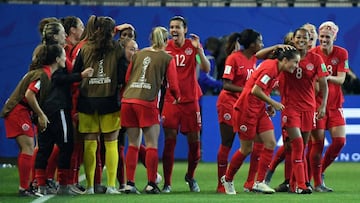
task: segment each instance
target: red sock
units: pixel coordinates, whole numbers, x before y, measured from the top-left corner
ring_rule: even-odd
[[[126,155],[126,171],[127,181],[131,181],[131,182],[135,183],[135,173],[138,160],[139,148],[138,148],[134,146],[129,146]]]
[[[38,186],[45,186],[46,184],[46,178],[47,178],[46,174],[46,170],[44,169],[35,169],[35,177],[37,181]]]
[[[59,184],[60,185],[66,185],[68,184],[68,180],[67,178],[69,173],[69,169],[58,169],[57,172],[57,176]]]
[[[303,157],[304,147],[303,140],[301,137],[297,137],[291,141],[292,155],[291,159],[292,161],[292,168],[296,181],[298,187],[302,189],[303,189],[307,188],[305,184],[305,180],[304,161],[303,162],[304,155]]]
[[[290,180],[291,175],[292,171],[292,167],[291,156],[292,152],[291,154],[291,149],[285,149],[284,154],[285,152],[285,161],[284,172],[285,180]]]
[[[154,183],[155,183],[157,175],[158,167],[158,149],[156,148],[146,148],[146,158],[145,162],[147,167],[146,166],[147,171],[148,181]]]
[[[96,155],[96,165],[94,179],[94,184],[96,185],[100,185],[102,180],[102,172],[103,166],[105,162],[105,156],[102,156],[102,153],[104,153],[105,151],[102,152],[101,148],[101,147],[105,145],[102,145],[98,140]]]
[[[309,179],[308,168],[308,164],[305,153],[306,153],[306,146],[304,146],[303,157],[304,155],[303,160],[304,164],[304,168],[305,182],[310,182]]]
[[[171,185],[171,179],[174,162],[174,150],[175,152],[176,139],[165,139],[165,143],[163,151],[163,155],[162,159],[163,163],[164,183],[166,185]]]
[[[30,180],[32,181],[35,180],[35,162],[38,150],[38,147],[36,147],[33,152],[32,161],[31,159],[32,165]]]
[[[252,152],[250,156],[250,165],[249,167],[247,180],[245,184],[252,187],[253,183],[254,183],[255,177],[258,171],[259,165],[260,156],[262,155],[264,148],[264,144],[262,143],[255,142],[253,146],[253,148]]]
[[[314,185],[315,187],[321,184],[321,165],[322,153],[324,146],[324,141],[322,140],[320,141],[313,141],[309,157],[310,161],[310,166],[314,180]]]
[[[226,174],[227,167],[228,163],[228,159],[229,153],[231,149],[230,147],[225,146],[221,144],[218,151],[217,158],[218,176],[218,186],[220,186],[222,185],[220,179],[220,178]]]
[[[200,141],[196,141],[198,142],[191,143],[189,144],[188,161],[188,166],[187,175],[189,178],[193,178],[194,176],[195,170],[200,160]]]
[[[32,155],[24,154],[25,153],[20,153],[18,157],[18,170],[19,174],[20,186],[21,188],[26,189],[29,187],[30,180],[31,170],[32,169],[34,164],[33,160]]]
[[[305,158],[307,162],[308,166],[306,170],[307,170],[308,178],[309,182],[312,178],[312,168],[310,162],[310,153],[312,149],[312,146],[313,142],[311,138],[311,136],[307,144],[307,150],[306,148]]]
[[[83,150],[83,143],[74,143],[73,153],[72,154],[70,166],[69,184],[77,184],[78,182],[78,176],[80,165],[80,157],[79,157]]]
[[[146,148],[145,146],[141,144],[139,148],[139,155],[138,157],[140,158],[138,158],[141,163],[146,167],[147,166],[146,163]]]
[[[231,161],[230,162],[229,166],[226,173],[226,180],[228,181],[232,181],[237,171],[238,171],[246,157],[246,156],[241,153],[240,150],[237,150],[232,157]]]
[[[58,146],[56,145],[54,145],[53,150],[49,158],[48,159],[48,164],[46,169],[46,173],[47,179],[54,179],[54,178],[58,163],[59,153],[60,150]]]
[[[346,139],[345,137],[332,137],[332,141],[331,145],[327,149],[322,161],[322,173],[324,173],[324,172],[328,166],[332,163],[339,154],[344,145],[345,145]]]
[[[284,145],[283,145],[279,147],[275,155],[270,164],[269,169],[270,171],[274,172],[276,168],[285,158],[285,149]]]
[[[275,150],[271,149],[264,148],[264,149],[261,154],[259,162],[257,180],[258,182],[262,182],[265,178],[266,171],[268,170],[270,162],[271,162],[274,151]]]
[[[124,146],[119,145],[118,151],[119,155],[118,167],[117,172],[117,179],[119,183],[120,186],[124,184],[125,184],[125,170],[124,172],[125,161]]]

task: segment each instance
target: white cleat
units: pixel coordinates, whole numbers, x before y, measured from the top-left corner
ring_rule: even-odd
[[[264,182],[256,182],[255,184],[254,182],[253,191],[258,192],[260,192],[266,194],[271,194],[275,193],[275,190],[271,188]]]
[[[121,194],[121,192],[120,192],[114,187],[107,187],[106,192],[106,194]]]
[[[91,194],[89,195],[94,194],[95,194],[94,189],[94,187],[89,187],[91,188],[87,188],[85,193],[87,194]]]
[[[225,176],[226,175],[222,176],[220,180],[221,180],[221,182],[225,189],[225,193],[231,195],[235,195],[236,193],[234,186],[234,185],[233,181],[226,181]]]

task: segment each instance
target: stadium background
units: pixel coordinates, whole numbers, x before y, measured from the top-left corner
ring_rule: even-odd
[[[79,16],[85,24],[90,14],[109,16],[113,17],[118,23],[130,23],[135,26],[140,49],[148,45],[148,36],[152,28],[157,25],[168,26],[168,20],[175,15],[182,15],[188,20],[189,32],[198,34],[202,41],[211,36],[221,37],[235,31],[240,31],[246,28],[253,28],[262,33],[265,46],[281,43],[285,33],[292,31],[306,22],[314,23],[317,27],[322,21],[331,20],[341,27],[335,44],[348,48],[349,54],[349,64],[358,77],[360,73],[359,65],[360,61],[360,18],[356,0],[330,1],[312,1],[308,0],[298,1],[273,0],[243,1],[204,1],[200,0],[178,1],[152,1],[148,0],[136,1],[132,0],[128,1],[26,1],[6,1],[2,0],[0,4],[0,17],[2,21],[0,25],[0,74],[2,78],[0,82],[0,99],[1,107],[13,90],[17,83],[26,72],[31,58],[32,51],[40,41],[40,36],[38,32],[38,22],[45,17],[54,16],[59,18],[71,15]],[[215,162],[220,139],[215,106],[217,96],[205,96],[202,100],[203,125],[202,134],[202,161],[209,162]],[[337,161],[360,162],[360,150],[357,146],[360,141],[360,96],[346,96],[345,109],[345,115],[347,119],[347,143]],[[3,120],[0,119],[0,158],[12,158],[17,156],[18,148],[14,140],[6,139]],[[179,136],[175,154],[177,159],[187,159],[187,147],[186,140],[183,136]],[[280,142],[279,119],[279,113],[274,119],[276,135]],[[163,148],[163,134],[161,134],[159,142],[160,156]],[[234,144],[233,151],[239,146],[237,138]],[[51,3],[57,5],[45,5]],[[331,140],[327,135],[327,140]]]

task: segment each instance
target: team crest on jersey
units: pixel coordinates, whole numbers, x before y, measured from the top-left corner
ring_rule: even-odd
[[[28,131],[30,128],[29,124],[25,123],[23,124],[22,125],[22,130],[24,131]]]
[[[193,53],[193,49],[189,48],[186,48],[185,53],[187,55],[191,55]]]
[[[287,122],[287,116],[283,116],[282,118],[282,122],[285,123]]]
[[[333,65],[337,65],[339,63],[339,59],[337,58],[332,58],[331,61],[332,66]]]
[[[239,131],[246,132],[247,130],[247,126],[245,125],[241,125],[239,129],[241,130]]]
[[[310,63],[306,65],[306,69],[310,71],[312,71],[314,69],[314,65],[311,63]]]
[[[229,113],[225,113],[223,116],[224,119],[228,121],[229,120],[231,120],[231,115]]]

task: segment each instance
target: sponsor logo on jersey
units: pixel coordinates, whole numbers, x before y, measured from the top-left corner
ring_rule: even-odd
[[[325,72],[323,73],[327,72],[327,69],[325,64],[323,62],[321,65],[322,72]]]
[[[345,60],[345,64],[344,68],[347,69],[349,69],[348,60]]]
[[[263,84],[267,85],[271,78],[266,74],[261,78],[260,82],[261,81]]]
[[[231,72],[232,66],[228,65],[226,65],[224,70],[224,74],[230,74]]]

